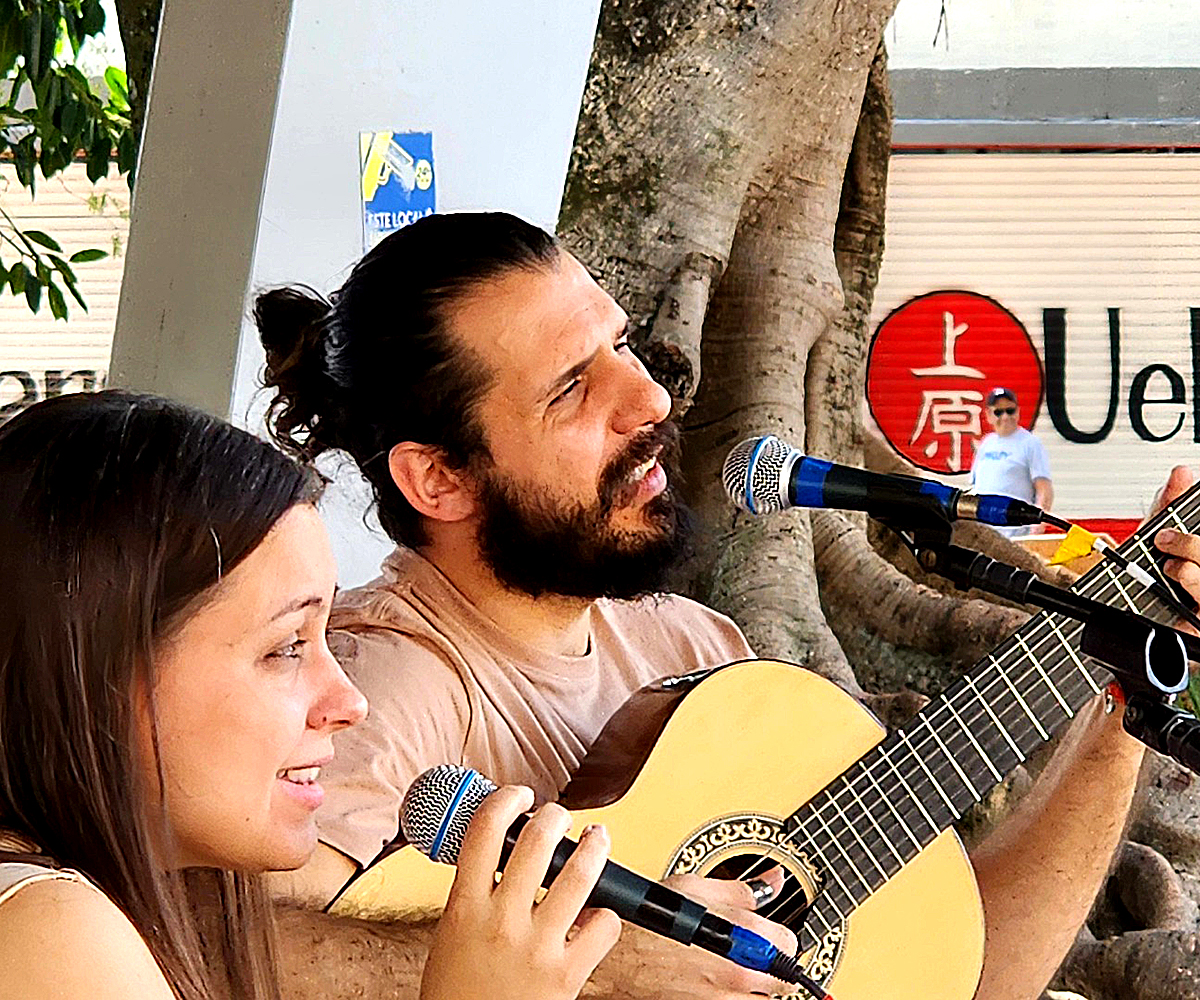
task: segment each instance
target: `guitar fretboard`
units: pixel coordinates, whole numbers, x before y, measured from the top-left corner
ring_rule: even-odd
[[[791,841],[802,844],[822,873],[823,882],[800,930],[801,951],[815,945],[819,937],[839,926],[846,917],[1067,722],[1110,681],[1105,666],[1078,653],[1083,624],[1057,614],[1042,611],[929,704],[906,727],[891,734],[790,817]],[[1071,588],[1088,597],[1165,623],[1175,617],[1149,589],[1103,559]],[[1148,523],[1118,549],[1127,559],[1158,575],[1150,546],[1155,531],[1168,526],[1191,532],[1200,521],[1200,485]]]

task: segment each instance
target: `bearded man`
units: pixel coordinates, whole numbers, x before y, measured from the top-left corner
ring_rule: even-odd
[[[396,838],[400,800],[413,778],[435,763],[461,762],[501,782],[531,785],[539,799],[553,799],[564,787],[605,723],[630,694],[649,682],[754,655],[731,621],[683,597],[662,595],[667,573],[686,546],[689,520],[675,493],[673,463],[678,435],[667,421],[671,401],[630,349],[628,316],[550,235],[504,213],[466,213],[425,218],[380,242],[329,302],[294,288],[260,296],[255,311],[268,359],[267,384],[275,388],[273,431],[280,442],[309,459],[331,448],[349,452],[373,486],[381,522],[398,546],[376,581],[339,596],[330,644],[372,706],[367,722],[342,735],[334,764],[321,777],[329,792],[319,826],[323,847],[295,883],[295,893],[324,903]],[[1083,922],[1122,829],[1142,751],[1098,701],[1083,711],[1053,763],[1012,819],[973,855],[988,927],[982,999],[1037,997]],[[617,995],[725,997],[778,988],[769,981],[680,948],[662,953],[671,966],[654,969],[621,944],[607,963]],[[692,889],[706,900],[742,906],[735,918],[793,948],[791,933],[751,913],[756,898],[747,886],[706,881]]]

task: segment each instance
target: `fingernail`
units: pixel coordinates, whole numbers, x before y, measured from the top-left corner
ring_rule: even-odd
[[[605,826],[601,824],[589,824],[584,830],[580,839],[593,836],[606,836],[607,832]]]
[[[1156,543],[1165,544],[1172,544],[1178,539],[1179,535],[1175,530],[1169,529],[1162,529],[1156,534],[1155,539]]]
[[[771,899],[775,894],[775,889],[772,884],[762,879],[756,878],[747,880],[746,884],[751,890],[753,895],[755,908],[759,908]]]

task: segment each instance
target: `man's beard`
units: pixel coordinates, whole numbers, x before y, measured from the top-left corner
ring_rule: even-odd
[[[481,517],[477,536],[483,558],[502,585],[535,597],[555,595],[588,599],[606,598],[631,599],[665,590],[670,571],[688,554],[692,531],[692,515],[674,492],[678,478],[679,432],[674,424],[664,422],[634,441],[605,468],[600,480],[597,501],[591,505],[562,503],[549,490],[520,485],[488,468],[477,471]],[[667,488],[641,507],[645,526],[639,530],[613,529],[610,515],[634,501],[640,484],[629,479],[631,473],[655,454],[667,475]]]

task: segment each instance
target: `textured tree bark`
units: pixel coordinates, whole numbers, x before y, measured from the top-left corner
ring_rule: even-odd
[[[832,246],[846,164],[858,125],[867,75],[896,0],[791,2],[684,3],[679,0],[612,2],[604,4],[559,226],[564,240],[632,314],[641,351],[675,396],[678,412],[686,415],[688,477],[704,540],[691,578],[691,590],[736,617],[760,651],[810,665],[857,692],[852,669],[824,618],[814,566],[811,525],[803,511],[760,522],[732,515],[719,483],[719,465],[732,442],[757,432],[771,431],[799,444],[806,441],[805,384],[812,350],[843,312],[843,289]],[[836,349],[832,343],[814,358],[823,373]]]
[[[119,27],[125,56],[130,95],[131,121],[135,139],[139,144],[144,120],[152,66],[156,45],[163,0],[115,0]]]

